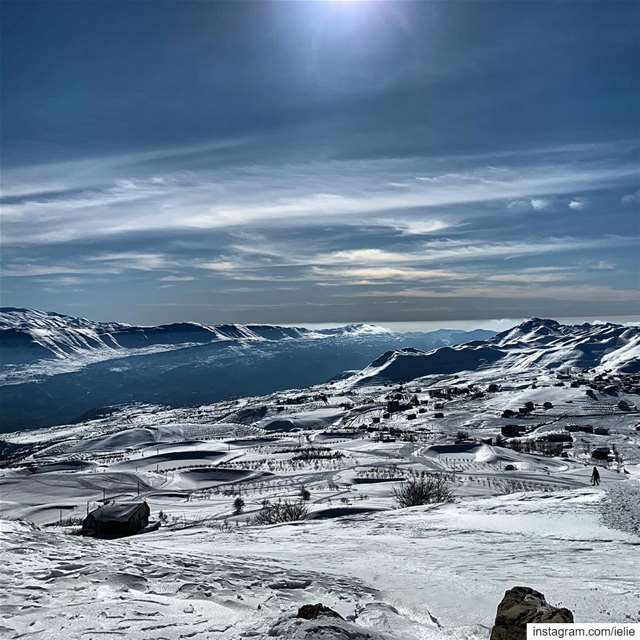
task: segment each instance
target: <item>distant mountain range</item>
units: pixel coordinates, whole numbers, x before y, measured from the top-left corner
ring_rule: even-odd
[[[534,318],[503,332],[442,330],[431,332],[396,333],[372,325],[358,324],[322,330],[264,325],[207,325],[184,323],[145,327],[109,322],[97,322],[58,314],[26,309],[5,308],[0,310],[0,404],[2,408],[1,432],[77,421],[111,405],[140,402],[174,406],[197,406],[229,398],[267,394],[281,389],[304,388],[336,379],[346,386],[360,386],[388,382],[404,382],[431,375],[446,375],[464,372],[500,377],[532,370],[594,369],[600,372],[640,373],[640,327],[606,323],[596,324],[564,325],[552,320]]]
[[[354,324],[323,330],[265,325],[206,325],[187,323],[142,327],[113,322],[100,322],[30,309],[2,308],[0,312],[0,404],[2,408],[0,431],[45,426],[75,421],[103,407],[121,403],[144,402],[175,406],[196,406],[228,398],[264,394],[283,389],[312,386],[366,366],[382,352],[409,347],[425,350],[491,337],[495,333],[484,330],[471,331],[443,330],[428,332],[396,333],[374,325]]]
[[[327,337],[387,335],[392,333],[385,328],[364,324],[352,324],[330,329],[313,330],[305,328],[255,324],[244,325],[236,324],[206,325],[189,322],[150,326],[137,326],[114,322],[97,322],[56,313],[20,308],[5,307],[0,309],[0,364],[17,364],[52,358],[66,358],[98,351],[112,352],[127,349],[144,349],[161,346],[182,346],[234,340],[250,341],[323,338]]]
[[[640,372],[640,326],[629,326],[607,323],[571,325],[563,325],[554,320],[534,318],[485,340],[468,342],[457,346],[447,346],[425,352],[411,348],[388,351],[352,377],[353,382],[360,385],[373,384],[377,382],[405,382],[430,375],[459,373],[465,371],[490,371],[498,369],[500,375],[538,369],[549,370],[573,369],[578,370],[595,369],[599,372],[625,374]]]

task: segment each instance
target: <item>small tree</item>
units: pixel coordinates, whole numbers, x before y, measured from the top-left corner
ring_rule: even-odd
[[[300,496],[303,501],[307,501],[310,499],[311,495],[309,491],[303,486],[300,492]]]
[[[422,477],[414,477],[404,482],[398,487],[394,487],[394,493],[395,499],[400,508],[436,503],[453,502],[453,493],[449,485],[447,477],[443,474],[432,474]]]
[[[236,515],[240,515],[243,511],[244,510],[245,502],[241,496],[237,496],[233,502],[234,512]]]
[[[304,518],[308,512],[308,508],[302,501],[296,502],[292,502],[285,500],[265,505],[254,517],[254,523],[260,525],[266,525],[296,521]]]

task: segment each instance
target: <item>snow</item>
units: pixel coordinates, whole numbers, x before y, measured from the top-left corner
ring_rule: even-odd
[[[583,489],[561,494],[517,494],[450,505],[353,516],[340,520],[314,520],[295,525],[232,528],[227,531],[198,528],[157,532],[110,542],[80,538],[56,531],[38,530],[21,523],[2,522],[4,549],[1,573],[4,585],[3,625],[8,638],[28,631],[34,637],[120,636],[135,639],[153,637],[179,638],[212,634],[222,638],[265,637],[271,629],[282,629],[274,635],[289,638],[293,615],[300,604],[321,601],[352,621],[343,625],[353,633],[371,630],[401,639],[487,637],[497,603],[506,589],[516,584],[528,584],[543,592],[551,602],[572,608],[578,621],[621,621],[640,606],[636,580],[640,567],[636,537],[605,528],[597,518],[598,490]]]
[[[607,323],[575,325],[562,325],[552,320],[533,319],[484,341],[477,341],[451,347],[443,347],[427,352],[410,349],[390,351],[361,371],[357,372],[345,381],[345,385],[368,385],[383,382],[404,382],[431,375],[448,374],[470,371],[482,373],[485,378],[498,377],[510,371],[514,373],[536,370],[564,370],[593,368],[598,373],[610,372],[635,373],[640,369],[640,326],[631,327]]]
[[[205,343],[246,344],[277,341],[314,340],[341,337],[352,339],[380,336],[393,336],[392,332],[385,328],[367,324],[354,324],[322,330],[268,325],[204,325],[193,322],[154,326],[137,326],[113,322],[100,322],[32,309],[0,308],[0,343],[3,347],[3,367],[0,371],[0,384],[12,384],[78,370],[89,365],[129,355],[143,356],[192,347]],[[113,373],[123,370],[115,367]]]
[[[475,370],[445,371],[393,384],[381,376],[390,363],[409,362],[401,371],[422,376],[432,356],[414,350],[391,351],[349,380],[188,408],[125,404],[81,423],[4,435],[7,455],[0,473],[0,533],[2,537],[0,628],[6,638],[130,638],[134,640],[202,638],[304,638],[393,640],[487,640],[498,603],[506,589],[523,584],[543,592],[550,603],[571,608],[577,622],[637,620],[640,613],[640,540],[636,529],[640,468],[639,412],[620,410],[619,400],[638,405],[638,379],[631,373],[574,372],[546,367],[555,359],[575,356],[578,345],[605,344],[605,356],[620,347],[625,370],[634,336],[609,325],[567,327],[535,319],[499,336],[491,348],[506,355]],[[78,521],[106,498],[122,502],[144,499],[150,505],[152,522],[162,512],[167,521],[156,531],[111,541],[79,537],[66,519]],[[425,473],[445,473],[456,497],[454,503],[397,509],[393,490],[403,479]],[[562,455],[519,451],[512,439],[495,440],[509,423],[527,428],[519,443],[534,444],[573,425],[608,428],[606,434],[575,432]],[[309,492],[308,517],[295,523],[259,526],[252,520],[265,501],[300,500],[302,488]],[[321,602],[346,618],[303,621],[294,617],[299,605]],[[446,350],[472,362],[488,347],[477,344]],[[387,414],[389,394],[419,403],[399,412]],[[611,461],[593,461],[589,452],[604,445],[617,454]],[[530,401],[534,409],[510,419],[501,417],[505,408],[516,410]],[[589,485],[593,464],[600,465],[601,487]],[[244,513],[235,514],[232,503],[239,494],[245,502]],[[584,392],[594,386],[595,398]]]

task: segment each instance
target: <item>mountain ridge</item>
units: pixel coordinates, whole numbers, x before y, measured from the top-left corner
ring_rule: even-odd
[[[380,382],[406,382],[425,376],[487,370],[498,363],[506,371],[520,371],[530,368],[561,370],[566,369],[586,370],[591,369],[612,373],[640,373],[640,326],[605,323],[566,325],[550,319],[532,318],[486,340],[473,341],[458,345],[441,347],[428,351],[412,349],[391,350],[376,359],[366,368],[352,376],[351,382],[359,386]]]
[[[211,325],[192,322],[180,322],[156,325],[133,325],[125,323],[92,321],[81,317],[70,316],[55,312],[13,307],[0,307],[0,346],[3,352],[2,364],[14,364],[49,358],[64,358],[73,355],[102,349],[107,350],[131,349],[162,345],[186,345],[231,340],[253,341],[333,337],[343,335],[353,336],[391,334],[389,330],[373,325],[360,323],[350,324],[330,329],[315,329],[255,323],[245,324],[230,323]]]

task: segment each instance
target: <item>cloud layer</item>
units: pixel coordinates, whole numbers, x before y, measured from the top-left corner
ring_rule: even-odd
[[[2,167],[2,300],[4,305],[29,306],[133,322],[200,321],[329,322],[639,314],[640,98],[636,90],[640,47],[632,27],[638,9],[630,3],[613,12],[596,4],[412,3],[246,3],[231,8],[225,3],[195,3],[179,13],[173,3],[161,3],[150,16],[141,3],[107,8],[99,3],[46,5],[34,16],[23,3],[5,3],[3,24]],[[99,24],[100,55],[86,55],[93,50]]]

